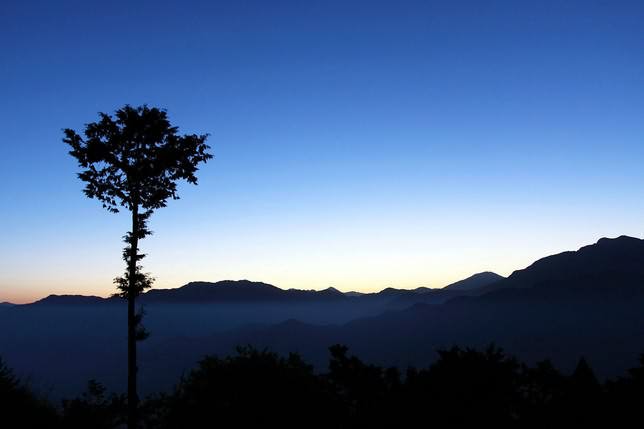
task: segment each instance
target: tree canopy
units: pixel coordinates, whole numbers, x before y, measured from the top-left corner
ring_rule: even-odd
[[[148,211],[165,206],[168,199],[179,199],[176,181],[185,179],[188,183],[197,184],[196,172],[198,164],[213,158],[208,152],[209,146],[205,144],[208,134],[178,135],[178,128],[170,124],[165,110],[147,106],[135,107],[127,105],[115,112],[114,118],[105,113],[99,113],[100,121],[86,125],[83,137],[71,129],[65,129],[64,142],[72,147],[70,153],[84,170],[77,175],[86,185],[84,191],[88,197],[98,199],[107,210],[117,213],[122,206],[132,211],[137,205]]]

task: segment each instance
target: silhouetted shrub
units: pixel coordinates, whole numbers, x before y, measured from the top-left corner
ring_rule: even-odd
[[[521,398],[519,386],[520,366],[516,359],[508,357],[498,348],[491,346],[482,353],[472,349],[462,349],[458,347],[438,351],[439,359],[427,369],[409,373],[406,385],[407,397],[419,407],[422,400],[429,408],[434,422],[442,424],[484,424],[493,423],[505,425],[518,421]]]
[[[203,359],[195,370],[181,380],[173,395],[166,399],[165,428],[197,427],[201,428],[225,426],[229,424],[241,427],[247,427],[270,424],[280,428],[291,427],[331,427],[337,413],[333,399],[319,377],[315,376],[312,367],[304,362],[297,354],[290,354],[286,359],[267,351],[261,351],[248,347],[240,347],[236,356],[224,358],[210,356]]]
[[[399,421],[400,404],[398,400],[401,386],[400,373],[394,368],[384,370],[377,366],[365,364],[355,356],[347,356],[348,347],[340,345],[335,345],[329,348],[331,355],[328,374],[324,376],[336,396],[343,404],[343,424],[349,427],[363,426],[376,427],[388,426]]]
[[[108,429],[113,428],[126,421],[125,417],[127,411],[125,395],[118,396],[114,394],[107,396],[105,387],[93,379],[88,382],[87,390],[78,398],[71,400],[63,400],[63,411],[62,409],[64,427],[72,429],[90,428],[97,429]]]
[[[37,396],[17,379],[13,373],[4,363],[0,357],[0,418],[3,423],[2,427],[12,427],[29,429],[34,428],[55,428],[59,425],[59,420],[54,408],[44,399]]]
[[[639,427],[644,427],[644,353],[640,357],[640,366],[632,369],[628,373],[625,377],[621,377],[616,380],[607,382],[605,387],[607,394],[607,410],[610,414],[609,421],[616,427],[634,427],[632,423],[639,423]]]

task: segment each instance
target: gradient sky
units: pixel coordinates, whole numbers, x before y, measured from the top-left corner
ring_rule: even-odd
[[[209,133],[215,159],[201,169],[199,187],[180,186],[182,198],[156,213],[150,222],[155,234],[140,246],[149,256],[143,264],[157,279],[156,287],[176,287],[192,280],[252,279],[285,287],[371,291],[387,287],[439,287],[485,269],[506,275],[542,256],[592,243],[603,236],[644,235],[644,1],[238,1],[1,1],[0,6],[0,226],[0,301],[26,302],[54,293],[112,294],[115,289],[110,280],[122,272],[121,237],[128,228],[128,214],[111,215],[82,194],[77,167],[61,140],[63,127],[79,130],[101,111],[110,113],[127,103],[164,107],[183,133]]]

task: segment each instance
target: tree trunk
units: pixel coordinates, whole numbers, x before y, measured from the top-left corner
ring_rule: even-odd
[[[133,207],[132,214],[132,229],[130,247],[131,253],[129,263],[129,289],[127,294],[128,308],[128,416],[127,420],[129,429],[136,429],[138,424],[138,406],[137,383],[137,351],[136,330],[137,326],[135,310],[136,288],[136,270],[137,262],[139,226],[138,215],[138,203]]]

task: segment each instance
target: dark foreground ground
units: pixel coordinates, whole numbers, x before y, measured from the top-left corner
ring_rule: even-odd
[[[525,427],[532,428],[597,426],[616,427],[644,427],[644,354],[638,367],[615,379],[599,382],[590,366],[581,358],[572,373],[563,374],[547,360],[528,366],[493,346],[481,350],[454,348],[438,351],[438,358],[427,368],[385,368],[367,364],[349,353],[346,347],[337,345],[330,348],[328,371],[318,373],[297,354],[283,356],[250,348],[239,348],[236,355],[224,358],[207,356],[190,372],[179,380],[172,392],[148,396],[141,404],[142,427],[148,428],[260,427],[297,428],[435,427],[475,425],[479,427]],[[89,380],[86,392],[76,398],[53,403],[29,389],[28,383],[17,379],[6,365],[0,363],[0,411],[2,428],[124,428],[126,397],[108,392],[98,381]]]

